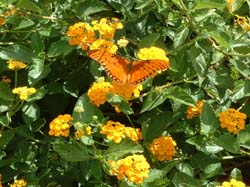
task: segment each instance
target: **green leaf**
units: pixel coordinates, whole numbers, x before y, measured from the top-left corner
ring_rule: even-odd
[[[218,31],[213,31],[206,33],[211,37],[220,45],[227,49],[230,49],[231,47],[230,43],[230,39],[229,37],[226,33]]]
[[[207,136],[209,136],[215,133],[219,126],[219,122],[216,115],[209,104],[208,103],[204,103],[202,110],[201,117],[201,133],[203,133]]]
[[[239,144],[244,144],[248,142],[250,142],[250,127],[248,126],[246,126],[244,130],[240,131],[237,135],[237,142],[239,142]]]
[[[69,142],[67,143],[55,143],[53,147],[56,152],[64,159],[68,161],[75,162],[88,160],[90,158],[88,153],[88,149],[87,148],[83,146],[78,143],[74,142]]]
[[[153,0],[137,0],[136,3],[135,9],[138,9],[139,10],[144,8],[148,6],[152,6],[152,3],[155,1]]]
[[[11,89],[8,83],[2,82],[0,82],[0,99],[2,99],[8,101],[13,101],[14,99],[14,94],[13,94]]]
[[[50,73],[51,69],[49,65],[45,65],[44,66],[45,56],[41,56],[43,57],[33,57],[32,59],[32,63],[29,67],[28,76],[28,81],[30,85],[34,85],[42,79],[44,78]]]
[[[234,50],[235,51],[242,54],[246,54],[250,53],[250,45],[247,43],[239,43],[235,44],[232,46]]]
[[[40,118],[40,108],[34,103],[25,103],[23,107],[22,108],[22,116],[25,122],[25,123],[30,125],[35,121]]]
[[[42,12],[42,10],[38,5],[38,4],[31,0],[19,0],[18,3],[15,4],[15,7],[20,8],[21,8],[32,11],[36,12],[40,12],[38,13]]]
[[[209,153],[210,154],[212,153],[213,154],[217,153],[223,150],[223,148],[222,147],[217,145],[216,143],[201,135],[196,135],[198,136],[195,136],[186,140],[186,142],[190,144],[195,146],[197,150],[201,151],[207,154]]]
[[[39,32],[34,32],[31,37],[31,46],[34,53],[38,54],[44,51],[45,47],[43,41],[40,36]]]
[[[223,169],[221,165],[221,163],[214,163],[207,165],[204,169],[204,173],[203,173],[205,178],[211,178],[219,174],[219,173],[223,173]]]
[[[32,51],[29,49],[23,46],[21,46],[13,45],[13,46],[6,48],[1,48],[0,54],[0,58],[6,60],[13,59],[22,61],[28,63],[32,61]]]
[[[219,136],[216,140],[216,144],[219,146],[224,148],[225,150],[230,152],[233,153],[239,154],[240,152],[240,148],[238,144],[237,139],[236,137],[230,134],[226,134]]]
[[[196,3],[196,7],[195,5],[194,10],[205,9],[218,9],[223,10],[226,6],[226,5],[225,1],[211,0],[197,0]]]
[[[18,30],[22,29],[27,28],[35,24],[35,22],[30,19],[26,18],[16,18],[16,19],[12,21],[14,21],[13,26],[13,30]]]
[[[158,89],[150,93],[146,98],[143,104],[143,106],[141,112],[141,113],[147,111],[151,110],[154,108],[155,108],[161,104],[168,98],[180,103],[190,106],[190,105],[195,107],[196,103],[190,95],[181,88],[177,86],[173,86],[173,87],[161,89]]]
[[[243,61],[241,60],[237,60],[234,59],[230,60],[230,61],[237,71],[238,70],[245,78],[246,76],[246,78],[250,76],[250,66]]]
[[[207,72],[207,62],[205,58],[203,53],[202,53],[200,49],[194,46],[190,48],[189,53],[190,59],[192,63],[192,65],[195,70],[197,74],[202,76],[203,75]]]
[[[2,132],[0,140],[0,146],[2,149],[2,147],[7,145],[14,137],[14,132],[10,130],[5,130],[7,131]]]
[[[77,15],[80,17],[85,17],[90,15],[93,14],[104,11],[110,10],[110,9],[104,2],[97,0],[85,0],[85,1],[79,4],[77,11]]]
[[[86,123],[89,123],[93,121],[93,117],[96,116],[99,122],[100,121],[103,119],[103,115],[101,111],[96,107],[92,104],[88,97],[86,93],[80,97],[77,102],[74,108],[73,115],[74,120]]]
[[[233,102],[234,102],[242,98],[250,96],[250,80],[238,80],[240,81],[235,81],[235,90],[234,90],[231,98]]]
[[[48,50],[48,54],[47,52],[48,57],[53,58],[51,57],[56,57],[61,55],[65,55],[69,53],[74,49],[73,47],[69,45],[68,41],[66,39],[62,39],[62,40],[57,41],[51,44]]]
[[[167,127],[171,125],[175,121],[174,116],[172,112],[162,112],[164,113],[157,114],[153,116],[148,120],[150,121],[143,122],[142,127],[143,135],[143,139],[146,140],[151,140],[161,135],[163,131],[167,129]]]
[[[193,177],[190,176],[184,173],[179,172],[177,173],[176,173],[172,179],[172,184],[173,182],[174,186],[179,187],[195,187],[202,186],[200,182],[201,181],[199,181]]]
[[[142,153],[143,151],[143,147],[139,144],[136,143],[129,139],[124,139],[126,140],[122,140],[120,144],[116,144],[112,142],[109,147],[106,151],[105,153],[105,157],[109,160],[117,160],[125,156],[125,155],[138,153]]]
[[[180,164],[176,165],[176,169],[177,169],[182,173],[184,173],[188,175],[193,177],[194,175],[194,170],[189,164],[185,163],[178,163]]]
[[[189,28],[187,26],[185,27],[180,29],[180,32],[176,33],[174,37],[174,45],[173,43],[174,48],[176,48],[184,43],[188,36],[189,32]]]
[[[134,113],[133,109],[132,109],[127,101],[123,98],[118,95],[111,95],[107,97],[107,100],[111,105],[116,106],[125,114],[132,114]]]
[[[241,170],[237,168],[235,168],[231,171],[230,176],[230,178],[235,179],[238,181],[242,181],[242,177]]]
[[[9,123],[10,121],[6,115],[2,115],[1,117],[0,115],[0,124],[4,126],[9,126]]]
[[[161,35],[158,33],[153,33],[149,35],[148,35],[141,39],[141,40],[138,46],[139,49],[153,46],[159,38]]]

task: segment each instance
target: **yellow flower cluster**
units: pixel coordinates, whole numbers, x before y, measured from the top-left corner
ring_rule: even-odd
[[[236,15],[237,17],[237,23],[242,27],[244,31],[249,31],[250,29],[250,19],[246,17],[241,17],[243,16]]]
[[[51,136],[58,136],[56,137],[61,136],[68,137],[69,135],[70,130],[69,132],[69,130],[71,126],[70,121],[71,120],[73,119],[71,115],[69,114],[63,114],[65,115],[60,115],[58,116],[50,122],[49,127],[50,127],[49,134]]]
[[[90,136],[92,133],[92,128],[89,126],[85,127],[87,128],[81,129],[77,129],[75,133],[75,139],[79,140],[80,139],[85,135],[86,135]]]
[[[225,111],[219,113],[219,117],[220,125],[222,128],[225,128],[230,132],[234,134],[238,134],[237,133],[245,128],[245,124],[246,114],[239,112],[239,111],[232,108],[230,108]]]
[[[26,187],[27,186],[27,182],[23,179],[19,179],[19,180],[16,179],[13,184],[9,184],[10,187]]]
[[[117,43],[117,44],[120,48],[125,47],[128,45],[129,41],[127,39],[123,38],[122,38],[118,40]]]
[[[12,93],[17,94],[18,94],[20,99],[23,100],[27,100],[29,96],[35,93],[36,93],[36,89],[31,87],[32,88],[29,88],[26,86],[22,87],[18,87],[13,89],[12,92]]]
[[[151,47],[149,48],[144,48],[140,49],[137,55],[140,60],[152,60],[156,59],[160,60],[164,60],[168,62],[169,62],[169,60],[167,56],[166,55],[165,51],[163,49],[156,47]]]
[[[116,94],[122,97],[127,101],[133,96],[137,98],[140,96],[140,91],[142,91],[142,86],[141,84],[133,85],[123,84],[119,84],[114,81],[112,83],[113,88],[112,91],[113,94]]]
[[[11,79],[6,76],[2,76],[2,80],[0,80],[7,83],[11,83]]]
[[[197,106],[194,107],[190,106],[187,108],[186,115],[187,119],[191,119],[200,115],[201,114],[204,103],[202,100],[200,100],[197,102]]]
[[[108,93],[112,94],[116,94],[122,97],[127,101],[133,96],[135,97],[139,97],[140,95],[140,91],[142,90],[142,86],[141,84],[133,85],[125,85],[117,84],[117,83],[113,81],[113,83],[105,82],[106,81],[102,78],[93,83],[93,84],[88,91],[88,96],[92,103],[98,107],[106,102],[106,97]]]
[[[227,9],[231,12],[232,12],[233,4],[234,4],[234,0],[226,0],[227,4]]]
[[[154,139],[152,143],[150,145],[150,149],[155,156],[159,161],[170,160],[171,160],[173,156],[174,156],[176,152],[175,150],[176,142],[171,138],[173,137],[162,136],[161,137]]]
[[[8,66],[8,68],[11,70],[17,70],[24,69],[26,66],[27,65],[22,62],[17,60],[9,60],[8,62],[7,60]]]
[[[123,26],[117,18],[108,19],[106,18],[101,18],[103,19],[93,21],[89,24],[84,22],[80,22],[70,26],[67,32],[67,36],[69,37],[69,41],[70,45],[80,45],[83,50],[88,50],[88,49],[92,50],[97,49],[107,49],[110,53],[114,53],[116,52],[118,48],[112,41],[113,38],[116,30],[121,28],[122,30]],[[98,34],[98,36],[95,35]]]
[[[221,186],[217,186],[220,187],[246,187],[246,186],[243,182],[239,181],[238,181],[235,179],[231,179],[230,182],[224,181],[226,182],[223,182]]]
[[[137,142],[142,139],[142,134],[139,128],[136,129],[131,127],[127,127],[119,122],[115,122],[110,120],[103,126],[100,132],[100,133],[106,135],[106,136],[108,140],[112,140],[116,143],[118,144],[122,141],[121,140],[126,138],[127,137],[131,139],[133,141]]]
[[[104,78],[100,78],[97,82],[94,82],[90,89],[89,89],[87,93],[89,98],[93,104],[97,106],[98,107],[106,102],[106,95],[111,92],[113,88],[110,82],[105,82]]]
[[[134,155],[130,156],[127,156],[126,158],[116,161],[109,161],[112,169],[111,170],[111,175],[117,175],[118,180],[123,180],[126,176],[129,181],[134,183],[137,184],[141,184],[145,178],[146,179],[148,176],[150,166],[146,159],[143,155]]]

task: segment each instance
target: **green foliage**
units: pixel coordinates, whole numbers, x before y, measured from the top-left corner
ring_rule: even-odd
[[[248,16],[247,23],[250,29],[249,15],[250,7],[250,0],[234,1],[230,4],[223,0],[119,0],[96,0],[74,1],[59,0],[55,1],[13,0],[0,2],[0,79],[6,76],[13,82],[9,83],[0,80],[0,165],[1,181],[4,187],[12,183],[14,179],[24,178],[29,186],[54,187],[93,186],[97,187],[110,186],[132,187],[136,186],[151,187],[180,187],[215,186],[232,178],[243,181],[246,185],[250,185],[249,181],[250,129],[249,125],[250,105],[250,48],[249,29],[244,29],[237,21],[237,16]],[[88,57],[87,52],[78,47],[70,45],[67,31],[70,26],[78,22],[89,22],[105,17],[109,18],[118,17],[125,28],[116,32],[115,39],[124,37],[129,40],[127,51],[132,57],[141,48],[156,46],[165,50],[170,61],[170,68],[158,75],[143,82],[143,90],[140,96],[129,101],[118,95],[108,95],[105,104],[97,107],[92,103],[87,94],[90,87],[97,78],[106,75],[105,71]],[[119,181],[115,176],[111,176],[108,160],[118,160],[132,154],[143,154],[150,165],[150,172],[142,184],[135,184],[126,179]],[[143,139],[138,142],[125,138],[118,145],[99,132],[107,120],[117,121],[128,126],[141,129]],[[171,161],[158,161],[149,148],[151,141],[163,135],[172,137],[176,143],[176,153]],[[245,128],[235,135],[220,126],[219,113],[229,108],[234,108],[247,115],[245,122]],[[60,114],[72,114],[70,137],[57,137],[48,135],[50,122]],[[34,87],[37,91],[25,100],[21,100],[11,90],[21,86]],[[187,118],[187,107],[195,107],[198,100],[204,101],[202,112],[191,119]],[[28,66],[21,70],[9,70],[7,61],[12,59],[22,61]],[[92,134],[76,139],[73,134],[80,128],[92,127]],[[120,113],[115,113],[114,106],[119,107]]]

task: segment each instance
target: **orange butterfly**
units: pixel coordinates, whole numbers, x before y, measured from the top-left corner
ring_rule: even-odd
[[[103,49],[99,49],[101,50],[90,50],[88,53],[89,57],[95,60],[101,64],[104,68],[109,76],[115,81],[121,84],[136,84],[141,82],[150,76],[155,75],[158,71],[162,71],[168,69],[169,65],[169,62],[164,60],[146,60],[132,61],[130,62],[121,56],[117,55],[118,54],[113,54]]]

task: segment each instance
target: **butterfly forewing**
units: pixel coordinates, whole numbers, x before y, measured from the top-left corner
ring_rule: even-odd
[[[94,59],[102,65],[107,73],[111,78],[117,82],[124,84],[126,83],[128,78],[127,77],[129,74],[128,64],[127,60],[118,55],[110,53],[105,50],[90,50],[88,54],[90,58]]]
[[[133,67],[131,71],[131,76],[129,81],[128,82],[135,84],[141,82],[150,76],[154,75],[158,72],[156,71],[162,71],[168,68],[169,66],[169,62],[164,60],[142,60],[134,62],[133,63]]]

